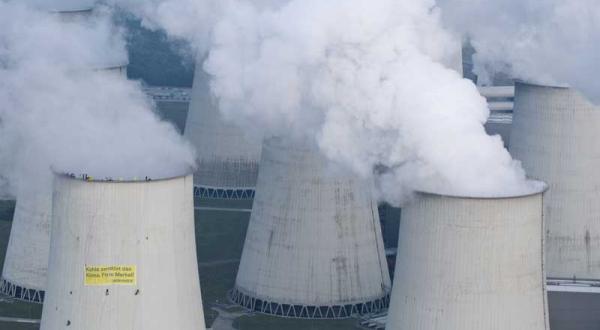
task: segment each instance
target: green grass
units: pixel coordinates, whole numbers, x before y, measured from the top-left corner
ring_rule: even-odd
[[[27,303],[6,299],[0,298],[0,316],[7,317],[19,318],[32,319],[41,319],[42,309],[42,305],[38,304]],[[0,329],[11,329],[9,328],[4,328],[0,327]]]
[[[245,212],[209,211],[195,211],[197,252],[204,310],[207,326],[211,326],[218,314],[210,308],[215,304],[227,303],[226,294],[234,285],[250,214]],[[201,205],[212,207],[231,207],[231,205],[203,201]]]
[[[249,220],[250,213],[242,212],[212,211],[203,211],[196,211],[196,234],[198,261],[202,263],[212,262],[222,260],[240,259]]]
[[[207,267],[200,266],[199,268],[202,291],[202,297],[206,324],[209,328],[219,314],[210,308],[216,304],[228,304],[227,297],[227,293],[234,285],[239,263],[235,261],[234,263],[230,263]]]

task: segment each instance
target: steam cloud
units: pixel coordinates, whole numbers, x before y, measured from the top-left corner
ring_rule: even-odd
[[[385,168],[378,176],[382,198],[392,202],[401,201],[415,189],[422,189],[473,195],[501,195],[525,192],[532,188],[518,162],[512,160],[498,136],[491,137],[486,134],[483,126],[489,114],[485,100],[480,96],[475,86],[449,67],[460,49],[460,40],[443,29],[439,9],[432,0],[334,0],[330,1],[310,0],[267,1],[257,4],[252,1],[230,0],[219,2],[218,9],[210,15],[214,25],[209,31],[208,56],[203,68],[212,76],[211,88],[225,117],[248,129],[259,129],[269,135],[289,135],[314,142],[325,155],[364,176],[370,176],[375,168]],[[163,21],[168,15],[162,12],[160,17],[150,15],[144,19],[166,28],[171,35],[185,38],[180,29],[170,30],[174,23]],[[184,5],[185,1],[164,1]],[[177,18],[180,22],[188,19],[183,16]]]
[[[139,83],[128,81],[120,75],[102,70],[109,67],[126,63],[127,59],[122,33],[113,27],[109,15],[94,16],[84,22],[64,19],[59,15],[16,2],[0,2],[0,171],[2,194],[15,196],[50,186],[51,169],[104,178],[162,177],[182,174],[194,166],[194,153],[171,125],[160,121],[152,110],[153,105],[141,90]]]
[[[600,100],[600,83],[598,79],[600,59],[600,6],[597,0],[577,0],[573,1],[553,0],[497,0],[493,1],[481,0],[439,0],[442,7],[446,24],[455,30],[469,37],[477,52],[474,59],[475,71],[485,84],[494,73],[500,72],[507,73],[514,77],[543,84],[558,85],[568,85],[582,92],[589,98],[598,104]]]
[[[57,12],[72,11],[87,10],[93,8],[97,0],[59,0],[55,1],[51,0],[22,0],[22,2],[38,10],[49,12]]]

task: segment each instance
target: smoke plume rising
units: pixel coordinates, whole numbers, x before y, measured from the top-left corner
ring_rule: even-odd
[[[542,84],[559,85],[568,85],[580,91],[598,104],[600,100],[600,81],[596,78],[600,72],[600,6],[597,0],[576,0],[572,1],[556,0],[497,0],[493,1],[481,0],[438,0],[443,9],[443,16],[447,25],[470,39],[477,52],[475,56],[475,71],[484,82],[488,82],[490,76],[498,72],[506,73],[516,78]]]
[[[268,135],[290,135],[316,144],[325,155],[364,176],[372,175],[374,168],[384,168],[378,175],[382,198],[392,202],[401,201],[416,188],[472,195],[501,195],[523,192],[531,188],[519,163],[512,160],[498,136],[490,137],[485,132],[483,126],[489,114],[486,103],[473,84],[451,69],[460,49],[460,40],[442,28],[441,13],[432,0],[289,0],[256,2],[240,0],[218,1],[218,10],[211,13],[212,28],[202,31],[209,41],[201,50],[206,49],[208,56],[203,68],[212,76],[211,90],[218,99],[222,115],[247,129],[260,130]],[[173,36],[184,37],[180,29],[171,30],[172,22],[161,21],[167,14],[161,13],[160,17],[150,15],[146,20],[157,23]],[[185,1],[170,0],[163,3],[178,3],[184,5]]]
[[[50,186],[51,169],[89,175],[102,179],[106,178],[161,177],[182,174],[194,166],[194,154],[171,125],[160,121],[152,110],[153,105],[142,91],[138,82],[129,81],[117,73],[105,71],[108,67],[125,64],[127,59],[122,33],[113,27],[109,16],[101,15],[86,19],[86,23],[64,19],[61,15],[40,10],[22,3],[0,1],[0,177],[4,177],[3,194],[15,195]]]

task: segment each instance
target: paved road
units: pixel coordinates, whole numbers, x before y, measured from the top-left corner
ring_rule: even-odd
[[[213,322],[212,327],[208,330],[237,330],[233,326],[234,320],[239,317],[246,314],[245,312],[228,312],[221,308],[217,307],[211,308],[219,313],[218,318]]]

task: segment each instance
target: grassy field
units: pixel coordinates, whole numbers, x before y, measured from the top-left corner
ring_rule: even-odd
[[[196,211],[196,223],[197,251],[205,316],[208,325],[212,324],[218,314],[210,308],[215,304],[227,303],[226,298],[227,291],[233,287],[241,255],[250,213],[246,212],[216,211]],[[222,203],[203,202],[204,205],[214,207],[223,207]]]

